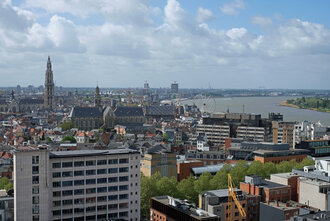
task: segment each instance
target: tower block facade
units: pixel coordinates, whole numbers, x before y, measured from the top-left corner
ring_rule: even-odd
[[[48,55],[47,67],[45,75],[45,79],[44,98],[44,107],[46,108],[53,109],[54,107],[55,102],[54,101],[54,88],[53,73],[51,65],[50,57]]]

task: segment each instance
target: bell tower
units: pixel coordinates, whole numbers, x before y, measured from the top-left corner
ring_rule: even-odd
[[[54,107],[54,87],[53,74],[52,67],[50,59],[50,58],[48,55],[47,67],[45,75],[45,79],[44,96],[44,107],[52,110]]]

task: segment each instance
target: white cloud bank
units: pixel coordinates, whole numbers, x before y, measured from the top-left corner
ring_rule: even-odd
[[[176,79],[183,87],[204,87],[213,82],[212,87],[257,88],[261,85],[271,88],[328,88],[329,76],[330,30],[325,26],[296,19],[285,20],[276,25],[269,17],[251,17],[251,23],[261,26],[265,34],[257,35],[242,27],[234,27],[228,30],[215,29],[208,26],[207,22],[216,18],[210,10],[202,7],[198,9],[195,20],[190,19],[178,1],[168,0],[166,6],[162,9],[150,6],[148,0],[118,0],[114,1],[94,0],[63,0],[51,1],[45,5],[43,0],[29,0],[21,7],[14,7],[8,0],[0,4],[0,76],[14,76],[3,79],[0,86],[36,84],[42,84],[47,55],[51,54],[56,83],[65,86],[95,86],[97,80],[105,87],[141,86],[146,79],[153,87],[166,86]],[[222,7],[222,12],[228,14],[236,14],[245,7],[244,2],[237,0]],[[41,24],[36,11],[45,11],[49,18],[46,24]],[[101,16],[105,19],[100,25],[92,22],[95,16]],[[162,17],[162,23],[158,25],[154,20],[155,14]],[[78,20],[91,22],[87,25],[79,24]]]

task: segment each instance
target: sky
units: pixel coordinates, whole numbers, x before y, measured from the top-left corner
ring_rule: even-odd
[[[55,85],[66,87],[95,87],[98,83],[99,87],[142,87],[146,80],[152,88],[169,87],[172,82],[177,81],[180,88],[270,88],[307,89],[330,89],[330,1],[322,0],[278,0],[274,1],[254,0],[71,0],[0,0],[0,87],[12,86],[43,85],[44,81],[47,57],[51,56]]]

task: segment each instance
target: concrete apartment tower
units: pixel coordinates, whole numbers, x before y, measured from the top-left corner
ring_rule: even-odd
[[[54,88],[53,73],[50,58],[48,55],[47,67],[45,75],[45,79],[44,98],[44,107],[49,109],[53,109],[54,107]]]
[[[118,220],[116,219],[140,221],[140,152],[128,149],[114,149],[112,150],[89,150],[67,151],[32,150],[26,151],[16,151],[14,154],[14,211],[15,221],[39,221],[50,220],[54,221],[65,220],[77,221],[98,220]]]

